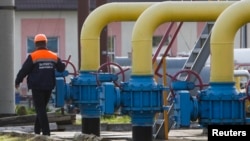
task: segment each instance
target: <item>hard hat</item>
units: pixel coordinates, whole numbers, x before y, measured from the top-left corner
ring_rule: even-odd
[[[46,41],[47,43],[47,38],[45,34],[37,34],[34,39],[34,41],[35,43],[41,41]]]

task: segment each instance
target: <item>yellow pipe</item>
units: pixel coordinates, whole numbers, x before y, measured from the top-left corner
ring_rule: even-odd
[[[248,0],[243,0],[245,1],[240,1],[235,3],[229,7],[224,11],[221,14],[218,18],[213,28],[213,31],[211,35],[211,42],[210,40],[211,46],[211,69],[210,82],[234,82],[234,56],[233,52],[234,46],[234,39],[237,32],[243,25],[250,21],[250,1]]]
[[[92,12],[90,14],[86,19],[82,27],[81,32],[80,38],[81,48],[81,65],[80,70],[89,71],[97,71],[100,65],[100,34],[102,30],[108,23],[118,21],[135,21],[144,10],[153,4],[155,3],[151,2],[139,2],[127,3],[123,3],[119,2],[121,3],[108,3],[101,6],[97,8]]]
[[[221,12],[234,2],[230,1],[185,1],[177,2],[169,1],[158,3],[153,5],[144,11],[137,20],[134,26],[132,37],[132,75],[152,75],[152,37],[155,30],[158,26],[165,22],[176,21],[190,21],[188,22],[197,21],[215,21]]]

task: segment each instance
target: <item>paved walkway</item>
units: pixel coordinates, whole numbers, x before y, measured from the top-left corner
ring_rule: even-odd
[[[201,129],[174,129],[169,132],[168,141],[207,141],[207,136],[203,134],[203,130]],[[101,131],[101,137],[110,141],[127,141],[132,139],[132,132],[130,131],[108,131]],[[80,133],[80,131],[64,131],[62,132],[52,132],[52,134],[51,136],[57,137],[70,140],[71,139],[73,138],[75,134]],[[165,140],[161,140],[157,140],[154,141],[167,141]]]

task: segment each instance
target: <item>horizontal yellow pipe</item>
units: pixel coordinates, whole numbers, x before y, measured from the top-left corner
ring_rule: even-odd
[[[232,1],[180,1],[175,2],[171,1],[167,1],[165,2],[157,3],[146,9],[140,16],[136,22],[133,30],[132,37],[132,52],[133,50],[132,57],[132,75],[152,75],[152,37],[154,32],[157,27],[163,23],[167,22],[176,21],[186,21],[190,22],[199,21],[215,21],[221,12],[234,2]]]
[[[229,7],[224,11],[221,14],[218,18],[213,28],[213,31],[211,35],[211,42],[210,40],[211,46],[211,69],[210,82],[234,82],[234,56],[233,52],[234,48],[234,39],[237,32],[243,25],[249,22],[250,22],[250,1],[248,0],[243,0],[245,1],[240,1],[235,3]]]
[[[101,6],[97,8],[93,11],[90,14],[86,19],[82,27],[81,32],[80,38],[81,48],[81,65],[80,70],[85,71],[97,71],[100,65],[100,34],[102,30],[108,23],[118,21],[135,21],[144,10],[153,4],[155,3],[151,2],[142,2],[124,3],[118,2],[120,3],[108,3]]]

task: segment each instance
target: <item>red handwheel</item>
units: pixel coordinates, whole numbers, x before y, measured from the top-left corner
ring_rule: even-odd
[[[98,73],[100,73],[102,70],[103,69],[106,67],[108,71],[106,72],[111,73],[112,73],[112,67],[110,66],[114,66],[118,68],[119,69],[119,73],[118,71],[115,75],[121,75],[121,81],[125,81],[125,74],[124,72],[129,69],[123,70],[122,68],[119,64],[112,62],[107,62],[103,64],[99,67],[99,68],[97,72]],[[118,87],[120,87],[120,85],[117,81],[113,81],[114,84]],[[97,77],[96,76],[97,82],[97,84],[100,85],[100,80],[99,82],[98,74],[96,75]]]
[[[198,73],[195,72],[191,70],[185,70],[187,69],[183,70],[182,70],[178,72],[173,76],[172,81],[174,81],[178,80],[181,75],[184,75],[186,79],[185,80],[185,81],[189,81],[192,75],[196,77],[198,81],[198,82],[199,83],[194,86],[199,87],[200,90],[202,90],[204,86],[204,85],[201,78]]]
[[[76,68],[72,62],[70,62],[71,55],[70,55],[67,60],[62,60],[62,62],[64,62],[66,67],[65,70],[69,69],[68,68],[69,65],[72,69],[73,71],[74,72],[69,72],[69,75],[73,75],[75,78],[78,74]]]

